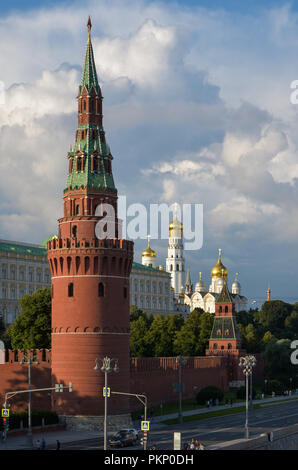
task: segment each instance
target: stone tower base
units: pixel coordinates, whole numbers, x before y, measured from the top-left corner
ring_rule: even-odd
[[[104,431],[104,416],[59,416],[59,421],[66,424],[67,430],[78,431],[95,431],[97,432]],[[107,423],[108,432],[115,432],[123,428],[129,427],[133,427],[132,419],[130,414],[126,414],[124,415],[112,415],[108,416]]]

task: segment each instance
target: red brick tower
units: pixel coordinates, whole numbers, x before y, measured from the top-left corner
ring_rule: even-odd
[[[247,353],[242,348],[239,332],[237,326],[235,314],[235,305],[232,300],[230,295],[226,281],[216,301],[215,306],[215,315],[213,327],[209,343],[209,349],[205,351],[207,356],[224,356],[227,358],[226,365],[230,383],[237,381],[243,381],[243,374],[239,366],[239,359],[241,355],[245,355]]]
[[[109,384],[115,390],[129,392],[129,279],[133,257],[133,242],[118,238],[117,195],[112,173],[112,157],[102,124],[102,96],[97,77],[90,34],[92,22],[88,19],[88,38],[81,82],[78,95],[78,127],[76,131],[75,142],[67,156],[69,162],[67,183],[64,193],[64,217],[59,220],[59,235],[48,242],[48,258],[51,270],[53,291],[52,298],[52,384],[73,382],[73,392],[53,393],[53,407],[59,415],[76,416],[96,416],[103,415],[103,405],[102,390],[104,383],[104,374],[94,370],[96,357],[118,358],[119,373],[109,373]],[[126,400],[112,400],[109,409],[109,414],[125,414],[128,410]],[[114,209],[114,216],[110,219],[109,228],[114,227],[115,234],[106,233],[107,225],[102,223],[103,228],[98,228],[97,224],[106,219],[106,214],[112,214],[107,207]]]

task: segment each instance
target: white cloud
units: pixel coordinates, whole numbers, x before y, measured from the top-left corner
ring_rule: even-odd
[[[176,37],[174,27],[166,27],[157,25],[155,21],[151,20],[147,20],[139,29],[136,33],[127,38],[106,38],[94,41],[94,49],[97,60],[97,66],[99,74],[103,80],[114,80],[120,77],[126,77],[140,86],[157,86],[166,78],[168,71],[169,61],[171,53],[176,46]]]

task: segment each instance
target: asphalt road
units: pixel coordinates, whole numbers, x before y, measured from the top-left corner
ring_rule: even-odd
[[[244,436],[245,413],[225,416],[215,418],[205,419],[201,421],[168,426],[153,430],[148,433],[149,441],[148,439],[147,448],[154,444],[158,450],[173,449],[173,433],[176,431],[182,433],[182,442],[184,443],[189,441],[193,438],[197,439],[207,447],[216,444],[245,437]],[[279,405],[266,406],[260,409],[251,412],[249,418],[249,424],[250,436],[254,437],[263,433],[275,430],[298,422],[298,403],[296,402]],[[63,444],[63,449],[68,450],[74,449],[81,450],[96,450],[103,449],[103,439],[90,439],[75,442]],[[123,448],[129,450],[141,450],[144,448],[140,445]]]

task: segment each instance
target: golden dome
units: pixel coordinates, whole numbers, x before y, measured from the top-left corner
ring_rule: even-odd
[[[173,221],[169,223],[169,235],[170,237],[174,235],[178,236],[177,235],[177,234],[181,236],[182,236],[183,226],[183,224],[182,223],[178,221],[177,217],[175,216]]]
[[[148,238],[148,245],[146,249],[142,253],[142,257],[156,257],[156,253],[155,251],[151,249],[150,244],[149,235]]]
[[[219,255],[218,260],[216,264],[212,269],[211,272],[211,276],[212,278],[217,277],[215,278],[220,278],[224,277],[227,281],[228,272],[227,268],[222,264],[221,257],[221,249],[219,249]]]

